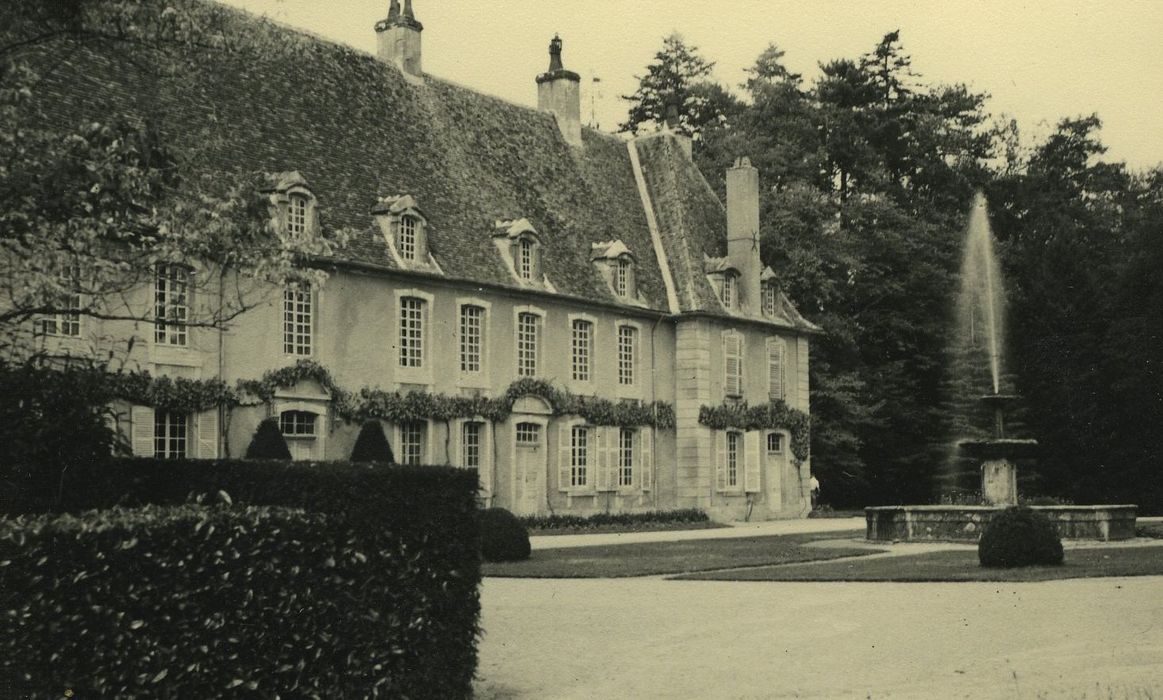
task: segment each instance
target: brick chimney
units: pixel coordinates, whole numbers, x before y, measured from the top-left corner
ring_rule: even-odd
[[[583,145],[581,133],[580,76],[576,73],[564,69],[561,57],[562,49],[562,40],[556,34],[549,47],[550,61],[548,71],[536,77],[538,88],[538,110],[552,113],[566,142],[573,146],[579,147]]]
[[[739,288],[741,305],[753,314],[762,313],[760,280],[762,269],[759,241],[759,185],[758,170],[751,165],[749,158],[741,156],[726,173],[727,223],[727,256],[729,264],[741,272]]]
[[[377,55],[380,60],[397,66],[409,81],[417,84],[422,83],[421,44],[421,33],[424,27],[415,17],[411,0],[406,0],[402,12],[399,0],[391,0],[387,18],[377,23],[375,27],[377,35]]]

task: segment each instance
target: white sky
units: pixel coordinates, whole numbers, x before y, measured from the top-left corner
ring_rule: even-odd
[[[625,116],[626,106],[617,96],[630,93],[665,36],[676,29],[707,58],[716,62],[714,78],[735,88],[744,80],[743,71],[772,40],[787,52],[785,64],[811,81],[818,75],[817,63],[840,57],[854,58],[872,49],[884,34],[899,27],[904,48],[913,58],[913,68],[929,83],[963,82],[992,95],[989,110],[1015,116],[1027,137],[1043,137],[1060,118],[1098,112],[1104,123],[1102,139],[1109,146],[1108,159],[1125,161],[1135,170],[1163,163],[1163,0],[698,0],[414,0],[416,15],[423,24],[423,64],[425,72],[525,105],[536,106],[535,76],[547,68],[547,44],[556,31],[563,37],[565,66],[583,76],[583,120],[589,122],[591,96],[599,126],[611,132]],[[368,52],[375,51],[374,22],[386,16],[388,0],[222,0],[228,3]],[[594,74],[602,79],[596,91],[590,91]]]

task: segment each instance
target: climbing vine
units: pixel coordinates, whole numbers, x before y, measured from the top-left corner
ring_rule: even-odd
[[[734,428],[746,431],[755,430],[786,430],[791,434],[790,448],[797,465],[802,463],[808,458],[810,451],[810,416],[804,412],[790,407],[783,401],[777,400],[764,404],[751,406],[744,402],[736,405],[700,406],[699,423],[715,430],[722,430]]]

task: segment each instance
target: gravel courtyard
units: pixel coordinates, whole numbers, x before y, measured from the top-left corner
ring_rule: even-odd
[[[656,578],[610,580],[486,579],[482,587],[483,627],[477,698],[767,698],[771,697],[884,698],[1163,698],[1163,576],[1023,583],[766,583],[667,581]]]

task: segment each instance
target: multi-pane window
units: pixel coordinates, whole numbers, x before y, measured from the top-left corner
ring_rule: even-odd
[[[314,437],[316,433],[316,424],[317,414],[305,411],[292,410],[281,412],[279,419],[280,430],[285,437]]]
[[[537,447],[540,443],[540,425],[533,423],[519,423],[516,428],[516,444],[523,446],[530,446]]]
[[[155,286],[155,332],[154,339],[156,343],[172,345],[185,345],[187,341],[187,323],[189,312],[189,269],[175,264],[159,264],[156,269]]]
[[[157,459],[183,459],[187,457],[188,435],[188,415],[181,413],[158,410],[154,411],[154,454]]]
[[[416,259],[417,241],[417,221],[415,217],[409,216],[403,216],[399,221],[398,251],[401,258],[411,261]]]
[[[618,344],[617,348],[618,358],[618,372],[619,384],[629,386],[635,384],[635,371],[638,329],[633,326],[624,325],[618,327]]]
[[[775,316],[776,300],[776,289],[774,285],[768,284],[763,286],[762,295],[762,310],[764,315],[771,316]]]
[[[534,251],[534,245],[532,241],[527,238],[522,238],[518,240],[517,249],[517,271],[521,278],[529,280],[533,279],[533,275],[534,263],[533,259]]]
[[[482,464],[481,453],[482,437],[482,430],[483,424],[478,422],[466,422],[462,424],[461,439],[463,466],[467,468],[474,468],[479,470]]]
[[[400,367],[418,368],[423,366],[424,356],[424,322],[425,300],[415,297],[400,297]]]
[[[518,314],[517,335],[517,375],[522,376],[534,376],[537,371],[539,332],[539,316],[533,313],[523,312]]]
[[[721,300],[723,305],[728,309],[733,309],[735,305],[735,300],[737,295],[736,282],[736,278],[734,274],[728,273],[723,275],[721,289]]]
[[[630,273],[631,261],[625,258],[618,260],[614,268],[614,285],[616,294],[623,297],[628,296],[630,292]]]
[[[423,444],[426,424],[420,421],[409,421],[401,424],[400,429],[400,438],[402,453],[402,464],[409,465],[421,465],[423,457]]]
[[[312,295],[311,288],[304,284],[291,284],[286,287],[284,297],[284,353],[289,355],[308,356],[312,354]]]
[[[726,395],[734,397],[743,396],[743,359],[742,336],[737,333],[729,333],[724,335],[725,382],[724,389]]]
[[[619,435],[617,484],[620,488],[633,486],[635,431],[627,428],[621,428]]]
[[[483,324],[486,310],[482,307],[471,305],[462,305],[460,309],[460,368],[462,373],[479,373],[482,369],[483,337]]]
[[[583,320],[573,320],[572,325],[572,377],[574,381],[588,382],[591,378],[591,371],[593,343],[593,323]]]
[[[784,384],[784,345],[782,340],[774,339],[768,343],[769,377],[769,400],[783,400],[785,395]]]
[[[739,477],[743,460],[742,451],[742,434],[737,432],[728,432],[726,436],[726,485],[729,487],[737,487],[739,484]]]
[[[574,426],[571,431],[570,466],[570,487],[583,487],[587,485],[588,473],[588,455],[589,429],[583,426]]]
[[[779,453],[783,451],[783,436],[778,433],[769,433],[767,436],[767,452],[772,453]]]
[[[303,195],[291,195],[289,199],[288,206],[287,232],[293,236],[304,234],[307,229],[308,198]]]

